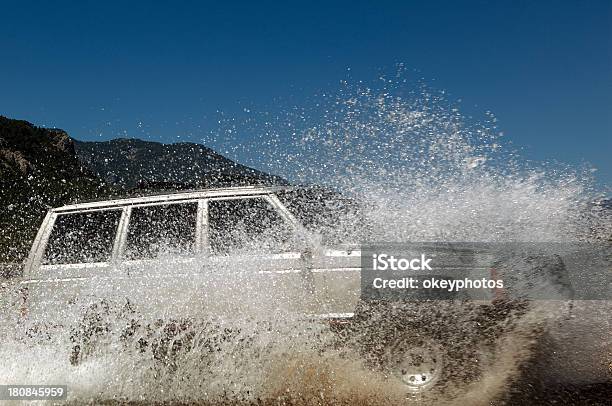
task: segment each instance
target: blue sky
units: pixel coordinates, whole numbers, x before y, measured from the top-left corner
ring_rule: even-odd
[[[559,160],[576,166],[587,161],[599,169],[597,174],[600,185],[612,185],[612,1],[385,1],[223,2],[1,1],[2,19],[0,26],[0,114],[41,125],[62,127],[75,138],[92,140],[128,136],[171,142],[178,139],[198,141],[215,125],[218,109],[231,115],[248,105],[273,110],[287,101],[307,104],[314,94],[333,89],[350,68],[353,79],[374,80],[380,71],[402,63],[433,87],[446,90],[450,98],[461,99],[464,112],[477,116],[488,110],[497,115],[500,130],[532,160]]]

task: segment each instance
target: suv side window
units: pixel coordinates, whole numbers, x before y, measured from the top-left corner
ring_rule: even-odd
[[[101,262],[106,262],[110,260],[114,241],[122,210],[105,210],[77,213],[59,214],[54,223],[42,260],[42,265],[71,264]]]
[[[292,251],[296,247],[293,227],[279,214],[274,206],[265,198],[258,197],[254,198],[210,200],[208,204],[208,220],[210,249],[213,255],[221,255],[247,253],[276,253]]]
[[[137,207],[132,208],[128,228],[124,258],[130,260],[155,258],[165,254],[185,254],[189,255],[194,254],[196,235],[197,202],[183,203]]]

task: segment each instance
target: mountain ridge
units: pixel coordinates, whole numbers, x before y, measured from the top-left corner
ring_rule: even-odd
[[[179,189],[221,187],[227,186],[289,184],[283,179],[238,163],[201,144],[189,142],[172,143],[168,144],[131,138],[120,138],[107,141],[83,141],[75,140],[75,148],[77,156],[87,167],[108,183],[126,189],[147,189],[149,185],[170,184]]]

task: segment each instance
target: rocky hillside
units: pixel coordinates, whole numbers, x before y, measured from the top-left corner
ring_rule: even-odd
[[[112,193],[112,189],[80,163],[75,153],[73,140],[62,130],[38,128],[25,121],[13,120],[0,116],[0,263],[20,261],[25,257],[37,229],[49,207],[58,206],[80,199],[87,199],[106,196]]]
[[[175,189],[198,188],[260,184],[285,184],[286,182],[281,178],[258,171],[235,162],[202,145],[191,143],[164,144],[136,139],[117,139],[104,142],[89,142],[75,141],[76,152],[80,160],[90,169],[108,183],[126,189]]]

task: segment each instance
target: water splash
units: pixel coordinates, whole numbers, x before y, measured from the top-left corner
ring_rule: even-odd
[[[259,119],[253,112],[243,121],[233,119],[225,123],[225,129],[213,142],[235,142],[237,133],[254,134],[249,141],[226,148],[252,165],[283,176],[296,183],[326,185],[366,203],[373,239],[392,241],[417,240],[522,241],[565,241],[583,237],[593,194],[591,172],[557,164],[527,162],[498,129],[496,118],[489,112],[479,121],[462,115],[459,102],[449,102],[444,91],[436,91],[408,79],[401,69],[397,75],[382,77],[371,87],[359,82],[343,82],[337,93],[321,95],[310,108],[295,108],[273,117],[264,112]],[[249,151],[257,151],[255,160]]]
[[[234,119],[225,122],[220,134],[229,147],[214,141],[221,150],[230,150],[249,164],[297,183],[318,184],[333,188],[363,204],[371,239],[383,241],[453,240],[458,241],[564,241],[584,238],[597,222],[586,208],[591,197],[589,180],[575,171],[525,163],[499,132],[494,116],[487,114],[481,123],[465,118],[457,104],[450,103],[444,94],[410,82],[401,75],[379,79],[376,86],[345,82],[337,93],[320,95],[310,108],[293,109],[272,119],[266,114],[240,122]],[[266,304],[254,299],[263,288],[247,278],[240,293],[225,288],[222,278],[212,282],[208,289],[227,290],[228,305],[239,295],[252,301],[249,308],[255,310],[237,324],[225,325],[225,320],[205,317],[191,324],[169,320],[153,329],[137,315],[130,312],[128,302],[110,300],[106,316],[87,328],[100,332],[97,343],[75,355],[79,329],[87,315],[81,312],[67,313],[49,308],[74,328],[47,333],[30,331],[6,311],[13,300],[4,294],[2,329],[8,338],[0,345],[0,377],[4,383],[69,383],[72,401],[80,403],[108,401],[236,403],[281,404],[397,404],[414,401],[397,382],[369,369],[358,354],[338,349],[336,335],[319,322],[304,322],[287,313],[262,318]],[[517,348],[500,355],[483,384],[466,392],[449,392],[436,403],[487,400],[499,394],[532,345],[527,327],[541,322],[540,313],[531,313],[510,342]],[[100,298],[118,295],[99,285],[98,296],[80,310],[101,306]],[[254,134],[250,141],[239,146],[235,134],[242,132]],[[143,292],[125,287],[120,296],[134,298]],[[175,301],[177,296],[159,289],[159,300]],[[248,150],[257,151],[257,158],[248,162]],[[165,267],[146,272],[166,272]]]

